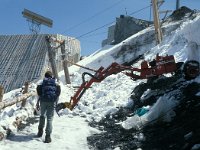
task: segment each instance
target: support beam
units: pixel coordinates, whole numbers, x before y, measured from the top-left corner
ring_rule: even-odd
[[[66,54],[67,56],[65,49],[65,42],[64,40],[61,46],[61,51],[62,55],[63,65],[65,76],[66,85],[67,84],[71,84],[70,79],[68,67],[68,63],[66,59]]]
[[[23,91],[22,90],[22,94],[24,94],[28,93],[29,82],[25,82],[25,87]],[[25,107],[26,103],[26,99],[24,99],[21,104],[21,107]]]
[[[51,66],[53,74],[57,80],[58,82],[59,80],[58,74],[55,61],[55,56],[54,56],[52,48],[50,44],[50,37],[48,36],[46,36],[46,40],[48,48],[48,53],[49,59]]]
[[[162,31],[160,25],[159,17],[158,10],[158,4],[157,6],[158,2],[157,0],[152,0],[153,11],[154,21],[155,30],[156,40],[157,44],[160,44],[162,40]]]
[[[9,106],[11,106],[26,99],[32,96],[36,95],[36,93],[28,93],[24,94],[21,96],[13,99],[9,101],[6,101],[0,102],[0,110]]]

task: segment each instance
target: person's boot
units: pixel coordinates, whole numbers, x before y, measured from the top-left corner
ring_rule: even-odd
[[[43,129],[40,129],[39,127],[38,132],[37,136],[39,137],[42,137],[43,133]]]
[[[47,143],[50,143],[51,142],[51,138],[50,135],[46,135],[45,137],[45,141],[43,142]]]

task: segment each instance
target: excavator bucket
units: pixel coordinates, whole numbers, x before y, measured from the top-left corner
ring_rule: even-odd
[[[60,110],[67,108],[71,110],[72,110],[72,106],[70,102],[63,102],[65,103],[61,103],[57,104],[56,109],[57,114]]]

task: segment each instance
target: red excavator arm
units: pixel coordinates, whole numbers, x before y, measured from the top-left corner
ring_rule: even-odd
[[[69,108],[71,110],[75,107],[82,96],[89,87],[95,82],[100,82],[106,78],[107,77],[113,74],[116,74],[123,71],[130,71],[128,72],[122,72],[125,74],[128,76],[129,76],[134,79],[146,79],[154,76],[158,76],[167,73],[171,73],[176,71],[176,65],[175,61],[174,56],[168,56],[162,57],[157,55],[155,59],[148,64],[147,61],[143,61],[141,64],[141,68],[133,68],[135,67],[121,65],[115,62],[111,64],[108,68],[101,67],[97,70],[95,74],[93,75],[89,73],[85,72],[82,74],[82,78],[83,82],[79,88],[71,99],[70,102],[60,103],[57,105],[56,110],[57,112],[62,109],[67,108]],[[85,75],[89,75],[91,77],[89,81],[85,81]],[[136,73],[137,71],[137,75]]]

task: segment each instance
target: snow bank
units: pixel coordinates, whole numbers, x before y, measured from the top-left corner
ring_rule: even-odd
[[[139,129],[146,125],[147,124],[153,123],[159,121],[161,121],[170,122],[171,120],[175,115],[173,108],[178,104],[173,97],[171,97],[167,95],[160,97],[152,107],[150,107],[149,111],[145,114],[141,116],[139,116],[136,114],[132,117],[128,117],[126,120],[121,123],[124,128],[127,129],[136,128],[134,129]]]

